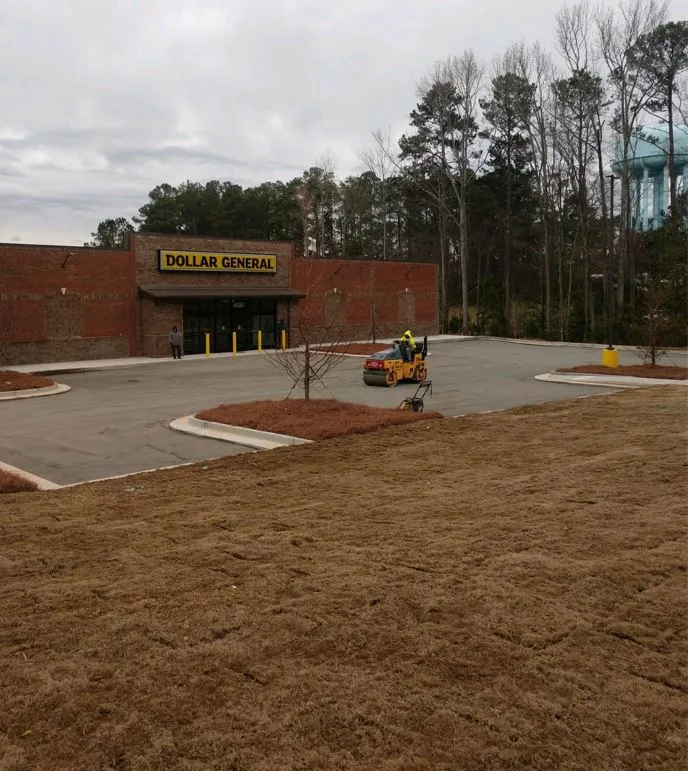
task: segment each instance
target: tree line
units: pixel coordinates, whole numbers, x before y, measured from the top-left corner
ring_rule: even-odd
[[[488,65],[469,51],[437,61],[418,85],[418,102],[410,112],[408,128],[397,142],[388,130],[373,131],[371,145],[360,153],[366,172],[337,180],[331,160],[323,159],[294,180],[247,187],[220,181],[157,185],[131,222],[123,218],[104,220],[92,235],[92,245],[117,248],[131,230],[295,242],[299,255],[387,260],[418,260],[438,263],[440,276],[440,317],[442,330],[587,341],[641,343],[650,318],[655,334],[659,323],[667,345],[687,344],[688,190],[683,189],[676,160],[685,161],[688,102],[688,21],[667,21],[668,5],[658,0],[623,0],[616,9],[593,10],[586,1],[562,7],[555,16],[557,56],[538,43],[517,43]],[[667,208],[645,233],[640,228],[640,205],[632,162],[638,138],[656,146],[658,156],[665,155],[670,179]],[[654,123],[665,124],[668,143],[646,127]],[[615,155],[619,164],[618,178],[611,178],[609,163]]]

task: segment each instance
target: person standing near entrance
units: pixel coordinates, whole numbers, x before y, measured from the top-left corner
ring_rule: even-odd
[[[169,340],[172,350],[172,354],[174,359],[182,359],[182,342],[183,340],[182,333],[178,331],[177,327],[173,325],[172,331],[169,336]]]

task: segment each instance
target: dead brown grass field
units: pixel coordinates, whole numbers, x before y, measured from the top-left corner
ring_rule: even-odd
[[[27,492],[36,490],[36,484],[1,469],[0,470],[0,494],[6,493]]]
[[[196,413],[199,419],[314,440],[319,440],[348,435],[368,433],[390,426],[406,424],[414,421],[435,419],[443,417],[437,412],[416,413],[395,409],[377,408],[330,399],[269,400],[220,406]],[[400,393],[400,402],[404,395]]]
[[[17,372],[9,370],[0,370],[0,392],[5,392],[48,387],[54,384],[54,380],[38,375]]]
[[[293,448],[226,458],[208,464],[51,492],[0,498],[0,767],[4,770],[35,769],[683,769],[687,750],[686,605],[686,396],[683,387],[659,387],[489,415],[435,421]]]
[[[638,364],[640,365],[621,365],[616,368],[610,368],[600,365],[581,365],[569,368],[563,368],[556,371],[566,373],[577,373],[611,375],[631,376],[636,377],[653,378],[677,380],[684,380],[688,379],[688,368],[680,366],[650,365]]]

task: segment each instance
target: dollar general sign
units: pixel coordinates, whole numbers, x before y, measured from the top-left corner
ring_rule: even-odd
[[[223,253],[207,252],[192,252],[160,249],[159,254],[159,267],[160,271],[206,272],[276,273],[276,255]]]

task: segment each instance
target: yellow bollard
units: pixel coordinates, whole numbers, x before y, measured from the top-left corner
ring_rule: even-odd
[[[618,351],[612,347],[608,347],[602,351],[602,365],[606,367],[612,368],[616,368],[619,366],[618,361]]]
[[[281,347],[282,351],[286,351],[286,330],[284,329],[282,330],[281,331]]]
[[[210,356],[210,333],[205,333],[205,356],[208,357]]]
[[[257,335],[257,339],[258,351],[261,352],[262,350],[262,331],[258,329]]]
[[[232,332],[232,355],[236,355],[237,351],[237,342],[236,331]]]

